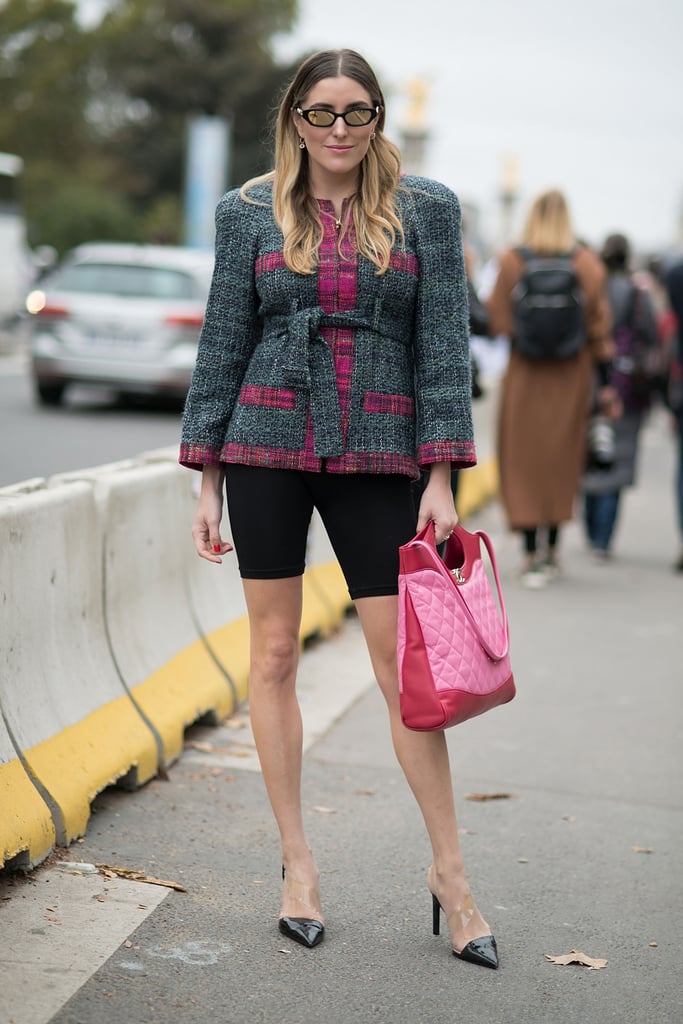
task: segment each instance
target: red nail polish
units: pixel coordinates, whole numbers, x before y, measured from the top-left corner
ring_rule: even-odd
[[[213,544],[213,549],[215,553],[220,553],[221,549],[221,545],[219,544]]]

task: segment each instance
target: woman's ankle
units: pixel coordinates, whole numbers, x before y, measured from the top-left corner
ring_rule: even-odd
[[[308,874],[312,872],[317,875],[318,871],[314,855],[308,845],[295,844],[282,847],[282,862],[285,869]]]
[[[456,880],[460,883],[466,883],[466,875],[464,862],[461,857],[454,856],[450,856],[445,858],[434,858],[433,862],[429,870],[429,875],[433,884],[440,886],[451,884]]]

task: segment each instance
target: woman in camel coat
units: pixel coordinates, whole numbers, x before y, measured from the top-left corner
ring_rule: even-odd
[[[606,371],[613,352],[610,311],[605,288],[605,271],[597,255],[575,240],[564,195],[555,190],[540,194],[531,207],[523,238],[523,245],[538,255],[574,253],[573,264],[582,294],[586,337],[584,347],[571,358],[529,360],[515,348],[513,291],[522,276],[524,260],[516,249],[507,250],[500,258],[498,278],[488,303],[492,334],[507,334],[511,340],[510,358],[502,389],[498,431],[498,449],[502,499],[510,528],[522,532],[524,547],[523,582],[530,586],[541,586],[557,568],[556,553],[560,524],[571,519],[585,459],[586,430],[595,388],[595,371],[597,365],[602,385],[606,384]],[[601,386],[598,400],[606,408],[614,397],[610,389]],[[539,555],[539,530],[547,531],[547,551]]]

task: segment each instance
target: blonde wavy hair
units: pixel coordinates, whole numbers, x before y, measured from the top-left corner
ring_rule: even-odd
[[[359,187],[350,201],[358,252],[377,266],[380,275],[386,271],[397,237],[404,238],[403,229],[396,210],[395,197],[400,171],[400,154],[398,148],[384,135],[385,113],[384,98],[375,74],[362,56],[352,49],[322,51],[314,54],[301,65],[283,97],[277,116],[275,132],[275,168],[268,173],[248,181],[242,186],[241,196],[250,202],[249,189],[256,184],[272,180],[274,217],[284,236],[284,257],[286,265],[299,274],[315,273],[323,230],[318,204],[308,188],[308,151],[299,149],[299,138],[291,115],[294,108],[303,103],[310,90],[323,79],[345,76],[351,78],[367,91],[373,103],[381,108],[374,126],[375,136],[359,168]]]
[[[522,244],[539,253],[565,253],[571,251],[576,244],[576,238],[572,225],[567,202],[563,194],[558,189],[550,189],[537,196],[530,209],[522,236]]]

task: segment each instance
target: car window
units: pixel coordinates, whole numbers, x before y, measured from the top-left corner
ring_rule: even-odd
[[[59,290],[72,292],[106,294],[127,297],[181,300],[201,298],[199,286],[189,274],[171,268],[123,264],[87,262],[66,267],[54,278],[54,284]]]

